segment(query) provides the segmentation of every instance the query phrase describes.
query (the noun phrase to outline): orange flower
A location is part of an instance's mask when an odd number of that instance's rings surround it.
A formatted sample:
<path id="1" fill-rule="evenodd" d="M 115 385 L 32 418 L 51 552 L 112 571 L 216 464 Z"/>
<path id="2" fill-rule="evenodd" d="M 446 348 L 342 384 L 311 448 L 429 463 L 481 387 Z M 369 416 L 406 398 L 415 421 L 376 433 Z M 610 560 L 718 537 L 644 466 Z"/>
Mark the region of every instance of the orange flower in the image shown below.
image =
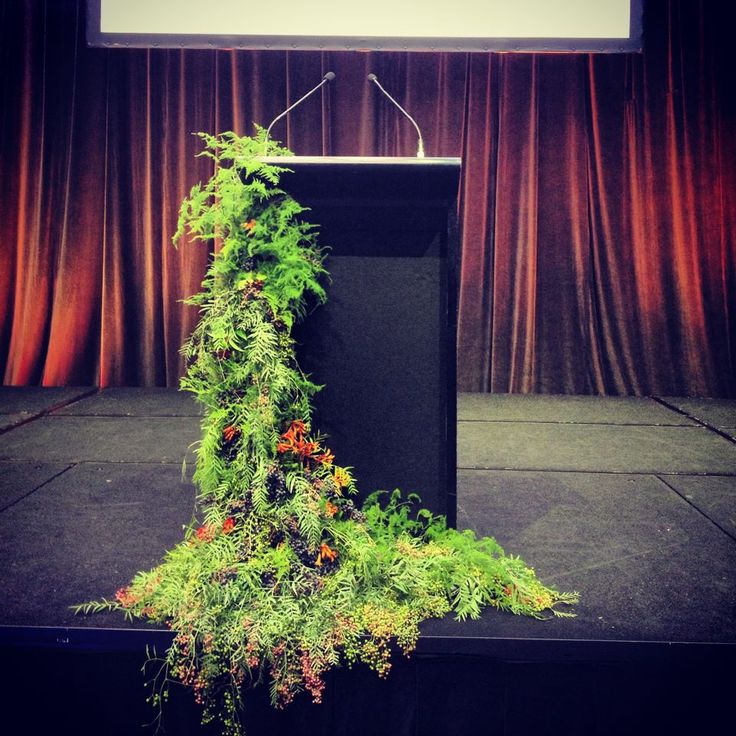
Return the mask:
<path id="1" fill-rule="evenodd" d="M 334 561 L 337 558 L 338 554 L 336 550 L 331 549 L 327 544 L 323 542 L 320 547 L 320 550 L 317 557 L 316 564 L 318 566 L 322 566 L 324 560 Z"/>
<path id="2" fill-rule="evenodd" d="M 339 509 L 336 505 L 328 501 L 327 501 L 325 509 L 327 516 L 331 518 L 335 516 Z"/>
<path id="3" fill-rule="evenodd" d="M 290 427 L 288 431 L 293 434 L 294 433 L 304 434 L 304 433 L 308 432 L 308 428 L 306 424 L 301 420 L 293 420 Z"/>
<path id="4" fill-rule="evenodd" d="M 296 443 L 292 451 L 299 456 L 303 458 L 311 457 L 320 447 L 314 442 L 308 442 L 300 438 Z"/>
<path id="5" fill-rule="evenodd" d="M 255 219 L 251 219 L 245 223 L 241 226 L 248 232 L 248 235 L 254 235 L 254 230 L 257 224 Z"/>
<path id="6" fill-rule="evenodd" d="M 327 465 L 332 465 L 334 461 L 334 454 L 328 448 L 323 453 L 314 457 L 314 461 Z"/>
<path id="7" fill-rule="evenodd" d="M 295 450 L 296 443 L 301 440 L 301 431 L 299 427 L 295 426 L 298 422 L 293 422 L 289 429 L 280 436 L 281 441 L 277 445 L 277 451 L 281 453 Z M 303 423 L 299 423 L 303 427 Z"/>
<path id="8" fill-rule="evenodd" d="M 304 436 L 308 429 L 304 422 L 300 420 L 294 420 L 289 427 L 280 437 L 280 441 L 277 445 L 277 451 L 281 453 L 291 452 L 297 455 L 303 459 L 310 457 L 320 449 L 317 443 L 306 440 Z"/>
<path id="9" fill-rule="evenodd" d="M 230 534 L 234 529 L 235 525 L 235 521 L 232 517 L 228 517 L 223 523 L 222 530 L 223 534 Z"/>
<path id="10" fill-rule="evenodd" d="M 224 439 L 225 437 L 226 442 L 231 442 L 239 433 L 240 435 L 240 430 L 235 427 L 231 425 L 224 428 L 223 433 Z"/>

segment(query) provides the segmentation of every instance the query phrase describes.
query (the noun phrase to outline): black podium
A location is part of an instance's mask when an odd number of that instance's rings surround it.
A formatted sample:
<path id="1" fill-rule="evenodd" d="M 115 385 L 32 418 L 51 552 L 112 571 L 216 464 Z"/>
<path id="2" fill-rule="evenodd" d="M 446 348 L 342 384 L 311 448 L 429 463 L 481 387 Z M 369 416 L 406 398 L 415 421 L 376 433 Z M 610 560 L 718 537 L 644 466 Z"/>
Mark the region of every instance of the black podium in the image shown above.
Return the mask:
<path id="1" fill-rule="evenodd" d="M 319 243 L 330 248 L 327 263 L 331 276 L 327 304 L 316 309 L 294 333 L 300 344 L 299 363 L 323 389 L 316 398 L 315 426 L 324 432 L 339 464 L 353 466 L 361 498 L 378 489 L 420 494 L 422 506 L 455 522 L 456 408 L 455 363 L 457 252 L 456 206 L 460 168 L 460 159 L 295 157 L 267 159 L 292 170 L 282 176 L 281 187 L 308 209 L 303 217 L 319 226 Z"/>

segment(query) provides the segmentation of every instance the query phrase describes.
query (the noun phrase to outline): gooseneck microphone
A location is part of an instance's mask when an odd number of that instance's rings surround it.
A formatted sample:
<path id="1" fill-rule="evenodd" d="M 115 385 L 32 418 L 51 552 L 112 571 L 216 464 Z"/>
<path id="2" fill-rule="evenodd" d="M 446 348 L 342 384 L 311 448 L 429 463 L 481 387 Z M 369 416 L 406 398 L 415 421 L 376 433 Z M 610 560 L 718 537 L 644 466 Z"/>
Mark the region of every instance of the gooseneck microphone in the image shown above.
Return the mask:
<path id="1" fill-rule="evenodd" d="M 418 137 L 418 141 L 417 158 L 425 158 L 423 139 L 419 127 L 414 119 L 382 86 L 378 80 L 376 75 L 372 73 L 367 75 L 367 80 L 376 84 L 376 85 L 381 91 L 411 122 L 416 130 Z"/>
<path id="2" fill-rule="evenodd" d="M 264 142 L 264 155 L 267 155 L 269 136 L 271 130 L 276 122 L 286 115 L 324 85 L 328 82 L 333 80 L 336 76 L 334 72 L 328 71 L 324 76 L 318 85 L 313 88 L 276 117 L 270 124 L 267 129 Z"/>

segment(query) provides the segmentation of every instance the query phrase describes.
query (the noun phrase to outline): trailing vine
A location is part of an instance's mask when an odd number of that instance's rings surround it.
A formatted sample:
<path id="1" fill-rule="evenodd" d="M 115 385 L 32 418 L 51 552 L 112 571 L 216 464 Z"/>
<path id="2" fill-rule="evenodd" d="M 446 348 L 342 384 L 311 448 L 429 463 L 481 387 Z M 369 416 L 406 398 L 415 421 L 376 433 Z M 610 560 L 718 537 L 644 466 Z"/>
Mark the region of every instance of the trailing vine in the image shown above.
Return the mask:
<path id="1" fill-rule="evenodd" d="M 576 594 L 561 593 L 544 586 L 518 557 L 507 556 L 495 540 L 448 528 L 444 519 L 416 507 L 416 498 L 402 499 L 398 491 L 385 498 L 373 493 L 360 508 L 351 497 L 357 490 L 349 467 L 339 466 L 322 437 L 311 424 L 312 400 L 319 388 L 299 370 L 291 330 L 309 303 L 325 301 L 325 253 L 317 244 L 314 226 L 299 218 L 305 210 L 277 185 L 284 168 L 263 162 L 264 130 L 251 137 L 200 134 L 216 171 L 208 183 L 196 185 L 182 204 L 174 244 L 185 234 L 219 247 L 208 268 L 201 292 L 187 301 L 200 309 L 200 322 L 181 350 L 189 365 L 180 386 L 194 394 L 205 410 L 194 476 L 202 518 L 187 528 L 183 540 L 152 570 L 140 573 L 112 599 L 79 605 L 76 611 L 121 610 L 127 615 L 166 624 L 176 633 L 154 680 L 153 703 L 160 705 L 172 679 L 191 687 L 203 710 L 203 723 L 220 718 L 226 734 L 240 735 L 244 690 L 267 680 L 273 705 L 283 708 L 302 690 L 320 703 L 327 670 L 342 663 L 364 662 L 381 676 L 389 674 L 393 644 L 407 655 L 416 645 L 421 620 L 453 612 L 458 619 L 477 618 L 486 606 L 537 617 L 573 615 L 554 606 L 576 602 Z M 286 156 L 289 152 L 269 140 L 268 154 Z"/>

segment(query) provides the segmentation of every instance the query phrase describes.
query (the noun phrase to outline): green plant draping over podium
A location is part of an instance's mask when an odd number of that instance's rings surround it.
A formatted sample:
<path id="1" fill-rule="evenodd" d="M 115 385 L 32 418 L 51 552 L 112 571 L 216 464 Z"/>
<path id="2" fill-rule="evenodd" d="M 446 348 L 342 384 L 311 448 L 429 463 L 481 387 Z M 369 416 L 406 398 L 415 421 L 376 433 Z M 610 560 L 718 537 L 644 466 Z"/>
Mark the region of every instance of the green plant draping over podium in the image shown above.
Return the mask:
<path id="1" fill-rule="evenodd" d="M 407 654 L 415 647 L 421 620 L 453 611 L 458 619 L 478 617 L 484 605 L 541 618 L 546 613 L 571 615 L 554 609 L 557 603 L 574 603 L 576 596 L 546 588 L 519 558 L 506 555 L 494 540 L 447 528 L 445 520 L 421 509 L 417 511 L 397 491 L 384 500 L 374 493 L 360 509 L 351 498 L 356 489 L 349 467 L 338 465 L 323 437 L 311 423 L 311 400 L 320 388 L 299 370 L 290 329 L 305 314 L 308 300 L 325 300 L 325 253 L 316 243 L 315 227 L 299 219 L 304 209 L 277 185 L 283 168 L 258 160 L 266 144 L 261 129 L 254 137 L 202 135 L 216 172 L 207 184 L 195 186 L 182 205 L 175 242 L 187 231 L 195 238 L 222 245 L 211 261 L 201 292 L 188 301 L 200 308 L 201 321 L 182 349 L 189 366 L 181 387 L 194 393 L 206 410 L 195 475 L 202 515 L 156 569 L 140 573 L 111 600 L 77 607 L 84 612 L 111 608 L 168 625 L 176 634 L 154 681 L 154 701 L 159 703 L 171 678 L 190 686 L 204 709 L 204 720 L 222 719 L 227 733 L 238 734 L 243 687 L 267 679 L 274 706 L 285 706 L 302 690 L 320 702 L 326 670 L 341 663 L 364 662 L 383 676 L 389 673 L 393 643 Z M 289 152 L 269 141 L 269 155 L 285 155 Z"/>

